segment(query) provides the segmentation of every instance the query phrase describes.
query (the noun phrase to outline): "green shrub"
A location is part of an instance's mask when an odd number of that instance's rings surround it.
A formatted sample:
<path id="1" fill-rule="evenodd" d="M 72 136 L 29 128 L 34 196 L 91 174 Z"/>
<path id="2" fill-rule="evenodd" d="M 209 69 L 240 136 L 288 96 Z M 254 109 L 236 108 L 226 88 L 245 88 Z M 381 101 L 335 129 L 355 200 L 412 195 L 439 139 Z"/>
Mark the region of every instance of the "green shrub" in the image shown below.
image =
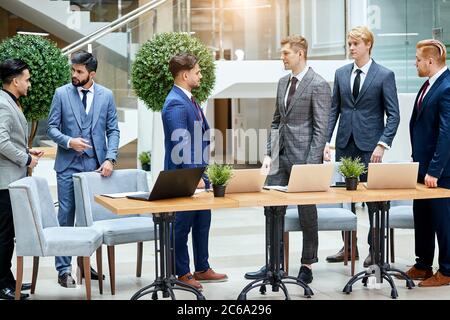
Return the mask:
<path id="1" fill-rule="evenodd" d="M 340 164 L 338 169 L 341 174 L 346 178 L 359 178 L 360 175 L 366 172 L 367 172 L 364 163 L 362 163 L 360 158 L 356 156 L 355 160 L 350 157 L 342 157 L 340 160 L 341 164 Z"/>
<path id="2" fill-rule="evenodd" d="M 199 103 L 206 101 L 210 95 L 215 83 L 215 66 L 212 54 L 204 44 L 198 39 L 189 35 L 188 33 L 177 33 L 172 32 L 158 34 L 144 44 L 138 52 L 132 67 L 132 72 L 131 76 L 133 89 L 138 97 L 145 102 L 149 109 L 156 111 L 161 111 L 166 97 L 173 85 L 173 78 L 169 70 L 169 60 L 175 55 L 181 53 L 188 53 L 193 54 L 199 58 L 199 63 L 203 77 L 199 88 L 193 90 L 193 94 Z"/>
<path id="3" fill-rule="evenodd" d="M 226 185 L 232 176 L 232 166 L 230 165 L 210 164 L 207 168 L 206 173 L 208 177 L 208 178 L 212 185 L 221 186 Z"/>
<path id="4" fill-rule="evenodd" d="M 138 157 L 142 165 L 149 164 L 151 161 L 151 155 L 149 151 L 144 151 L 139 154 L 139 157 Z"/>

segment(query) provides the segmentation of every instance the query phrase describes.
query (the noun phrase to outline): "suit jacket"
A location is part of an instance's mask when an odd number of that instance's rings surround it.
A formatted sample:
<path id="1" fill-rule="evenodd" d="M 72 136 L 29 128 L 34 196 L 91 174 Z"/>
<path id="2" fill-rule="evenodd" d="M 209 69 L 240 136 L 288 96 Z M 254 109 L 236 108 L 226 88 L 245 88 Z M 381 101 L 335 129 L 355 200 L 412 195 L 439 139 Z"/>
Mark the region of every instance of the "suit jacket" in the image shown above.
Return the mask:
<path id="1" fill-rule="evenodd" d="M 391 146 L 400 121 L 399 107 L 394 73 L 388 69 L 380 65 L 373 61 L 366 76 L 364 83 L 356 100 L 353 98 L 350 79 L 353 68 L 353 63 L 344 66 L 338 69 L 335 74 L 333 96 L 328 128 L 328 141 L 331 141 L 332 135 L 337 121 L 340 115 L 339 124 L 336 139 L 336 147 L 341 148 L 345 148 L 352 133 L 354 140 L 359 149 L 366 152 L 373 151 L 380 140 L 390 146 Z M 386 113 L 387 118 L 385 125 L 384 117 Z"/>
<path id="2" fill-rule="evenodd" d="M 53 99 L 49 116 L 47 134 L 58 146 L 57 154 L 55 162 L 55 169 L 58 173 L 64 171 L 69 165 L 78 152 L 71 148 L 67 148 L 67 144 L 70 138 L 76 138 L 81 136 L 81 112 L 79 106 L 82 103 L 77 90 L 72 84 L 68 84 L 56 89 Z M 91 129 L 93 144 L 97 158 L 100 164 L 104 162 L 106 158 L 116 160 L 120 136 L 120 132 L 118 127 L 117 114 L 112 91 L 100 85 L 94 83 L 94 96 L 92 104 L 93 120 Z"/>
<path id="3" fill-rule="evenodd" d="M 24 115 L 10 96 L 5 91 L 0 91 L 0 190 L 7 189 L 9 184 L 26 176 L 27 172 L 28 152 L 28 124 Z"/>
<path id="4" fill-rule="evenodd" d="M 410 136 L 412 148 L 412 159 L 419 162 L 419 174 L 423 177 L 427 174 L 440 179 L 450 177 L 450 78 L 450 71 L 447 69 L 436 81 L 424 98 L 419 112 L 417 112 L 416 107 L 418 97 L 417 95 L 410 122 Z"/>
<path id="5" fill-rule="evenodd" d="M 206 166 L 209 159 L 209 135 L 204 139 L 205 132 L 210 129 L 206 118 L 202 111 L 199 112 L 197 108 L 182 90 L 174 85 L 165 100 L 162 112 L 162 117 L 165 139 L 165 159 L 164 166 L 165 170 Z"/>
<path id="6" fill-rule="evenodd" d="M 310 67 L 308 71 L 300 82 L 291 101 L 289 106 L 285 107 L 285 97 L 290 78 L 290 75 L 285 76 L 279 80 L 278 84 L 275 113 L 272 120 L 270 137 L 267 146 L 267 155 L 271 156 L 279 137 L 280 144 L 291 163 L 295 164 L 316 163 L 321 163 L 323 158 L 323 151 L 327 137 L 327 132 L 328 120 L 331 102 L 331 89 L 327 82 Z"/>

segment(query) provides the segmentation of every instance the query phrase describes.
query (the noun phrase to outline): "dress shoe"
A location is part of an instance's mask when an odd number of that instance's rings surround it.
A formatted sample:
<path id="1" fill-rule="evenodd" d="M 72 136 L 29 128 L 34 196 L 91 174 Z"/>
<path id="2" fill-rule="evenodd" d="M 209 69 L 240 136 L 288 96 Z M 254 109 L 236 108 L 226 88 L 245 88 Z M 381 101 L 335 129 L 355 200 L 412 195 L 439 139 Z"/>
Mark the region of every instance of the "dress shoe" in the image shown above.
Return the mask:
<path id="1" fill-rule="evenodd" d="M 194 272 L 194 276 L 193 274 L 194 279 L 200 282 L 206 282 L 204 283 L 211 282 L 224 282 L 228 280 L 228 278 L 226 274 L 221 274 L 217 273 L 210 268 L 205 271 L 199 272 Z"/>
<path id="2" fill-rule="evenodd" d="M 71 275 L 70 273 L 64 273 L 63 275 L 59 276 L 58 277 L 58 282 L 62 287 L 69 288 L 75 288 L 76 286 L 75 281 Z"/>
<path id="3" fill-rule="evenodd" d="M 446 276 L 441 273 L 438 270 L 434 275 L 418 283 L 419 288 L 420 287 L 434 287 L 438 286 L 449 285 L 450 283 L 450 276 Z"/>
<path id="4" fill-rule="evenodd" d="M 98 274 L 96 270 L 92 268 L 92 265 L 90 268 L 91 278 L 91 280 L 98 280 Z M 82 278 L 85 278 L 84 275 L 83 269 L 84 271 L 82 264 L 78 263 L 78 267 L 82 270 L 81 271 Z M 105 275 L 102 275 L 103 279 L 104 281 L 105 279 Z"/>
<path id="5" fill-rule="evenodd" d="M 262 266 L 258 271 L 252 272 L 247 272 L 244 277 L 246 278 L 244 279 L 252 280 L 261 279 L 265 277 L 267 272 L 267 270 L 266 266 Z"/>
<path id="6" fill-rule="evenodd" d="M 415 266 L 412 266 L 410 269 L 405 272 L 410 279 L 415 280 L 425 280 L 431 277 L 433 277 L 433 272 L 431 268 L 429 269 L 424 270 L 416 268 Z M 403 279 L 404 278 L 398 275 L 394 275 L 399 279 Z"/>
<path id="7" fill-rule="evenodd" d="M 21 290 L 24 291 L 30 290 L 32 285 L 31 283 L 23 283 L 21 287 Z"/>
<path id="8" fill-rule="evenodd" d="M 196 280 L 194 278 L 192 274 L 190 273 L 185 274 L 185 275 L 178 277 L 178 280 L 184 283 L 193 287 L 199 291 L 202 291 L 203 289 L 202 285 Z"/>
<path id="9" fill-rule="evenodd" d="M 330 263 L 343 262 L 344 260 L 344 248 L 342 247 L 340 251 L 337 253 L 333 255 L 329 256 L 326 257 L 326 261 Z M 359 253 L 357 247 L 356 249 L 356 253 L 355 260 L 359 260 Z M 349 250 L 348 257 L 348 261 L 351 261 L 351 253 Z"/>
<path id="10" fill-rule="evenodd" d="M 0 289 L 0 299 L 7 300 L 14 300 L 15 298 L 15 290 L 11 288 L 2 288 L 4 289 Z M 20 299 L 23 300 L 29 297 L 29 294 L 25 294 L 21 293 Z"/>
<path id="11" fill-rule="evenodd" d="M 301 280 L 303 283 L 308 284 L 312 282 L 313 278 L 312 270 L 309 268 L 305 266 L 301 266 L 299 273 L 297 277 L 297 280 Z"/>
<path id="12" fill-rule="evenodd" d="M 369 254 L 366 258 L 363 263 L 363 267 L 366 268 L 367 268 L 374 263 L 372 263 L 371 255 Z"/>

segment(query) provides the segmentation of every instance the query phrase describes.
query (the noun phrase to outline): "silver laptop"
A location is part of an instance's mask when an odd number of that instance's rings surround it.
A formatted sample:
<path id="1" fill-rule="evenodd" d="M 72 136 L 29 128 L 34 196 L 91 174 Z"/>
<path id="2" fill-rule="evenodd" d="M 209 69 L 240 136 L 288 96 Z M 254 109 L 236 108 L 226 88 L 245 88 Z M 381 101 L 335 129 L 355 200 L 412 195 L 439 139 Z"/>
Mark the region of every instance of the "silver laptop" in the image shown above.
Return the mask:
<path id="1" fill-rule="evenodd" d="M 306 192 L 327 191 L 330 187 L 332 178 L 334 171 L 334 164 L 329 163 L 327 164 L 315 164 L 293 165 L 290 176 L 288 186 L 268 186 L 267 189 L 273 189 L 285 192 Z"/>
<path id="2" fill-rule="evenodd" d="M 233 175 L 226 188 L 225 191 L 227 194 L 231 193 L 254 192 L 258 192 L 262 191 L 264 183 L 268 174 L 260 169 L 240 169 L 238 170 L 233 170 Z"/>
<path id="3" fill-rule="evenodd" d="M 418 162 L 401 162 L 397 163 L 369 163 L 368 168 L 368 176 L 367 183 L 364 185 L 369 189 L 412 189 L 416 188 L 418 174 L 419 164 Z"/>

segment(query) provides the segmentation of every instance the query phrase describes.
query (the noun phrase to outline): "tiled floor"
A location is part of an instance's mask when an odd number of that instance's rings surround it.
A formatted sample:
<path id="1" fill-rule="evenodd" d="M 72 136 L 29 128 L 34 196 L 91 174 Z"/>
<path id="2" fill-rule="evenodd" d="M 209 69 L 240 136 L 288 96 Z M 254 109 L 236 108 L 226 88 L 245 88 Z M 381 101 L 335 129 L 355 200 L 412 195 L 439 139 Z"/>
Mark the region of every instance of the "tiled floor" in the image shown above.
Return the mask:
<path id="1" fill-rule="evenodd" d="M 262 208 L 248 208 L 236 210 L 214 210 L 210 235 L 210 264 L 216 271 L 228 273 L 229 282 L 204 284 L 204 294 L 207 299 L 216 299 L 235 300 L 248 281 L 243 278 L 244 272 L 256 270 L 264 263 L 264 217 Z M 315 300 L 322 299 L 342 300 L 355 299 L 390 299 L 390 286 L 384 282 L 380 288 L 364 288 L 359 281 L 354 285 L 352 294 L 348 295 L 341 292 L 350 275 L 350 265 L 330 264 L 325 261 L 326 256 L 335 253 L 342 245 L 340 232 L 319 232 L 319 263 L 314 265 L 314 280 L 310 286 L 316 295 L 311 298 Z M 116 295 L 111 296 L 107 268 L 106 250 L 103 250 L 103 267 L 107 278 L 104 284 L 104 295 L 99 295 L 97 282 L 92 283 L 92 299 L 129 299 L 134 292 L 153 281 L 154 277 L 154 242 L 149 242 L 144 245 L 144 256 L 143 277 L 135 278 L 136 258 L 136 245 L 121 245 L 116 247 Z M 74 289 L 62 288 L 57 284 L 53 258 L 41 258 L 36 293 L 30 298 L 35 300 L 50 299 L 65 300 L 85 298 L 85 289 L 82 285 Z M 412 230 L 396 230 L 395 240 L 396 250 L 396 267 L 404 270 L 414 262 L 414 239 Z M 417 287 L 412 290 L 406 289 L 404 281 L 396 280 L 400 300 L 419 299 L 450 299 L 450 286 L 426 289 Z M 362 270 L 362 262 L 367 254 L 366 238 L 368 226 L 367 214 L 362 207 L 358 207 L 358 217 L 359 251 L 362 259 L 357 262 L 357 271 Z M 301 248 L 301 232 L 290 234 L 290 275 L 296 276 L 298 272 Z M 261 295 L 256 288 L 248 294 L 248 299 L 285 299 L 281 292 L 273 293 L 269 290 L 266 295 Z M 288 285 L 292 299 L 304 299 L 302 290 L 298 286 Z M 24 280 L 29 282 L 31 277 L 32 258 L 25 258 Z M 194 299 L 193 295 L 177 291 L 177 299 Z"/>

